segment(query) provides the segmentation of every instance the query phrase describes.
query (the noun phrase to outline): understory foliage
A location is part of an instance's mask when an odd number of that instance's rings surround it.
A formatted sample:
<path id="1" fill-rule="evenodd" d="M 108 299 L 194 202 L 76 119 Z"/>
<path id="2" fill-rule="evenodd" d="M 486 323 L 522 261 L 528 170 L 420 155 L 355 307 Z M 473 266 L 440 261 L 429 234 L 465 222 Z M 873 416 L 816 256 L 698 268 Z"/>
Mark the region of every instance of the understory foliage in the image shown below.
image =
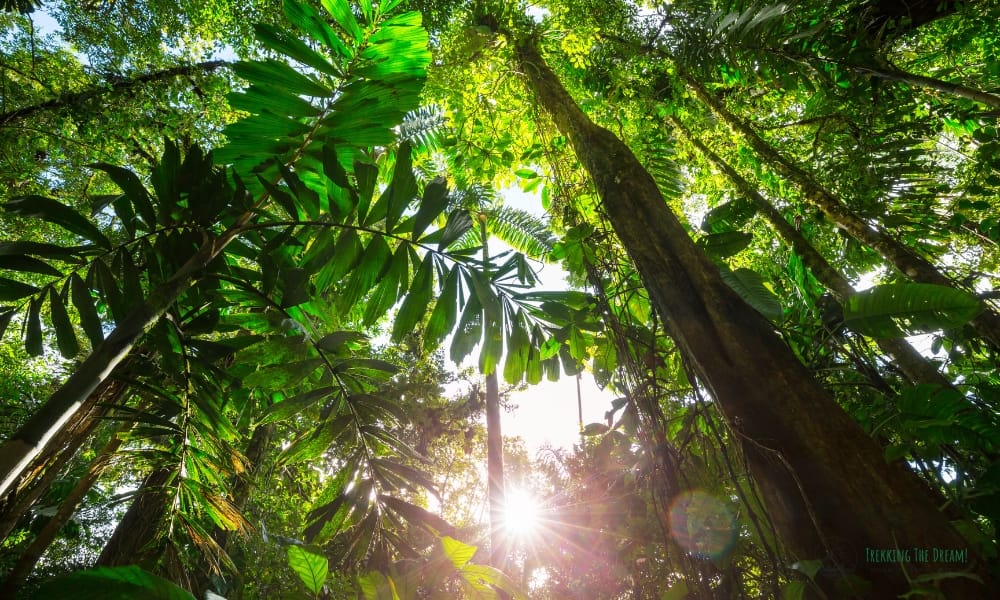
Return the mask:
<path id="1" fill-rule="evenodd" d="M 583 113 L 630 147 L 688 233 L 738 298 L 762 315 L 813 377 L 884 451 L 884 458 L 914 472 L 982 565 L 958 561 L 939 573 L 908 578 L 912 597 L 939 597 L 948 580 L 996 577 L 1000 512 L 1000 270 L 998 9 L 992 2 L 918 2 L 909 14 L 888 2 L 766 4 L 699 0 L 494 2 L 288 0 L 255 3 L 79 2 L 51 6 L 62 36 L 35 32 L 30 2 L 3 2 L 0 128 L 0 426 L 7 451 L 25 453 L 0 494 L 0 572 L 11 597 L 232 598 L 655 598 L 834 597 L 822 579 L 841 568 L 823 556 L 794 556 L 777 532 L 732 425 L 667 329 L 572 145 L 532 96 L 512 50 L 526 39 L 535 44 Z M 506 475 L 540 500 L 536 531 L 515 540 L 504 564 L 488 564 L 489 531 L 478 511 L 486 500 L 483 396 L 471 370 L 453 376 L 448 362 L 499 375 L 513 388 L 588 372 L 614 395 L 604 422 L 585 425 L 578 445 L 530 456 L 508 442 Z M 559 263 L 571 290 L 541 290 L 537 262 Z M 503 204 L 508 186 L 534 195 L 547 218 Z M 490 255 L 490 235 L 513 248 Z M 855 596 L 868 584 L 842 577 Z"/>

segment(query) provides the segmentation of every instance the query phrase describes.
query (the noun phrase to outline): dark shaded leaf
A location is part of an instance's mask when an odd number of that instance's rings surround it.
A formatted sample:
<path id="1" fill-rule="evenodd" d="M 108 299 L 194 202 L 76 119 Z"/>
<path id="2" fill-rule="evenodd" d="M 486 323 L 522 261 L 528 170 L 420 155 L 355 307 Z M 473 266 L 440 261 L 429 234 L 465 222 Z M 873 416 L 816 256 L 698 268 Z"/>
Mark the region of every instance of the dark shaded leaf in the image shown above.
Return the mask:
<path id="1" fill-rule="evenodd" d="M 37 296 L 29 302 L 29 310 L 26 322 L 26 330 L 25 345 L 26 351 L 29 356 L 41 356 L 43 353 L 43 347 L 42 330 L 40 316 L 40 307 L 42 300 L 41 296 Z"/>
<path id="2" fill-rule="evenodd" d="M 45 582 L 31 597 L 38 600 L 45 600 L 59 598 L 72 598 L 76 600 L 195 600 L 193 595 L 168 580 L 149 573 L 134 565 L 120 567 L 104 567 L 76 572 Z"/>
<path id="3" fill-rule="evenodd" d="M 55 276 L 62 276 L 61 272 L 50 265 L 42 261 L 29 256 L 19 255 L 0 255 L 0 269 L 24 272 L 29 272 Z"/>
<path id="4" fill-rule="evenodd" d="M 0 301 L 11 301 L 31 295 L 39 291 L 37 287 L 27 284 L 5 278 L 0 278 Z"/>
<path id="5" fill-rule="evenodd" d="M 15 214 L 26 217 L 34 217 L 58 225 L 71 232 L 90 240 L 107 249 L 111 249 L 111 242 L 90 221 L 71 208 L 53 199 L 35 195 L 17 197 L 4 205 L 5 209 Z"/>
<path id="6" fill-rule="evenodd" d="M 62 295 L 57 292 L 53 285 L 49 290 L 50 313 L 57 340 L 57 345 L 62 356 L 68 359 L 74 358 L 80 351 L 75 332 L 67 311 Z"/>

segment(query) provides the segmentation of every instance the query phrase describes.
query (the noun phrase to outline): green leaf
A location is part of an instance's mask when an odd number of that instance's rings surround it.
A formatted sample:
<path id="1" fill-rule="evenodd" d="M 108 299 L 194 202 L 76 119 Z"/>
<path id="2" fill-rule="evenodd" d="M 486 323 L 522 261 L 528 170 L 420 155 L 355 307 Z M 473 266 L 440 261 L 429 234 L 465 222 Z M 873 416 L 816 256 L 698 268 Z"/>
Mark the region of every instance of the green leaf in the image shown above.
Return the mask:
<path id="1" fill-rule="evenodd" d="M 704 218 L 700 228 L 706 233 L 711 234 L 736 231 L 757 213 L 757 208 L 753 201 L 746 198 L 739 198 L 710 209 Z"/>
<path id="2" fill-rule="evenodd" d="M 329 97 L 332 91 L 311 78 L 300 73 L 285 63 L 271 59 L 263 61 L 242 61 L 232 65 L 233 73 L 253 83 L 266 86 L 274 86 L 290 93 L 316 97 Z"/>
<path id="3" fill-rule="evenodd" d="M 108 174 L 112 181 L 121 188 L 125 196 L 133 205 L 146 224 L 148 229 L 152 230 L 156 223 L 156 215 L 150 194 L 136 174 L 129 169 L 105 163 L 94 163 L 87 166 L 101 170 Z"/>
<path id="4" fill-rule="evenodd" d="M 337 24 L 353 37 L 356 43 L 360 43 L 363 39 L 363 33 L 353 13 L 350 3 L 345 0 L 321 0 L 321 3 Z"/>
<path id="5" fill-rule="evenodd" d="M 15 314 L 15 311 L 8 311 L 4 312 L 0 312 L 0 340 L 2 340 L 5 333 L 12 319 Z"/>
<path id="6" fill-rule="evenodd" d="M 362 333 L 354 331 L 337 331 L 326 335 L 317 342 L 317 346 L 324 351 L 333 354 L 341 354 L 345 349 L 345 345 L 351 342 L 364 341 L 368 338 Z"/>
<path id="7" fill-rule="evenodd" d="M 309 551 L 298 545 L 291 545 L 287 547 L 288 564 L 295 571 L 306 586 L 314 594 L 319 595 L 328 576 L 329 560 L 324 556 Z"/>
<path id="8" fill-rule="evenodd" d="M 405 289 L 409 266 L 408 252 L 406 246 L 400 246 L 396 251 L 391 260 L 388 268 L 378 285 L 368 299 L 365 309 L 363 325 L 370 326 L 386 315 L 399 298 L 400 291 Z"/>
<path id="9" fill-rule="evenodd" d="M 42 330 L 40 316 L 40 307 L 42 300 L 42 296 L 37 296 L 32 298 L 29 304 L 29 311 L 27 317 L 25 344 L 26 351 L 29 356 L 42 356 L 44 351 L 43 346 Z"/>
<path id="10" fill-rule="evenodd" d="M 329 387 L 323 387 L 287 398 L 268 407 L 262 414 L 258 424 L 266 424 L 291 418 L 305 410 L 311 406 L 337 392 L 337 388 Z"/>
<path id="11" fill-rule="evenodd" d="M 194 600 L 194 596 L 182 588 L 167 580 L 147 572 L 134 565 L 120 567 L 104 567 L 76 572 L 46 582 L 30 597 L 39 600 L 47 600 L 57 598 L 72 598 L 76 600 Z"/>
<path id="12" fill-rule="evenodd" d="M 72 302 L 80 317 L 81 326 L 90 341 L 92 348 L 96 348 L 104 339 L 102 324 L 89 289 L 83 279 L 74 272 L 70 275 L 71 294 Z"/>
<path id="13" fill-rule="evenodd" d="M 806 582 L 797 580 L 786 583 L 781 590 L 781 600 L 802 600 L 806 597 L 807 587 Z"/>
<path id="14" fill-rule="evenodd" d="M 477 550 L 475 546 L 469 545 L 448 536 L 443 536 L 440 540 L 441 547 L 444 554 L 452 564 L 456 570 L 460 570 L 471 561 Z"/>
<path id="15" fill-rule="evenodd" d="M 52 285 L 49 289 L 50 314 L 56 334 L 57 345 L 62 356 L 68 359 L 74 358 L 81 351 L 62 296 Z"/>
<path id="16" fill-rule="evenodd" d="M 316 282 L 317 291 L 322 293 L 330 286 L 338 282 L 355 267 L 360 257 L 369 258 L 362 245 L 356 229 L 345 229 L 338 239 L 334 248 L 332 259 L 322 268 L 317 277 Z"/>
<path id="17" fill-rule="evenodd" d="M 353 51 L 344 44 L 337 34 L 313 8 L 309 5 L 292 0 L 284 0 L 283 7 L 286 17 L 294 24 L 316 40 L 324 44 L 331 50 L 345 59 L 353 59 Z"/>
<path id="18" fill-rule="evenodd" d="M 4 205 L 5 209 L 15 214 L 26 217 L 35 217 L 60 226 L 69 231 L 90 240 L 107 249 L 112 249 L 111 242 L 87 219 L 71 208 L 55 200 L 35 195 L 17 197 Z"/>
<path id="19" fill-rule="evenodd" d="M 467 210 L 456 210 L 449 214 L 447 221 L 440 238 L 438 241 L 438 250 L 441 251 L 445 249 L 452 243 L 464 235 L 473 225 L 472 219 Z"/>
<path id="20" fill-rule="evenodd" d="M 0 269 L 24 272 L 38 273 L 44 275 L 61 276 L 62 273 L 47 263 L 29 256 L 19 255 L 0 255 Z"/>
<path id="21" fill-rule="evenodd" d="M 436 219 L 447 206 L 449 197 L 446 182 L 441 178 L 437 178 L 426 185 L 419 208 L 414 218 L 412 234 L 414 239 L 418 239 L 428 225 Z"/>
<path id="22" fill-rule="evenodd" d="M 878 338 L 902 337 L 913 334 L 958 327 L 975 318 L 984 308 L 980 300 L 971 293 L 951 287 L 919 283 L 904 283 L 877 286 L 850 296 L 844 306 L 844 322 L 847 327 L 862 334 Z"/>
<path id="23" fill-rule="evenodd" d="M 705 236 L 697 240 L 697 244 L 704 249 L 705 252 L 716 259 L 724 259 L 736 254 L 748 246 L 752 240 L 752 235 L 748 233 L 737 231 L 726 231 L 728 232 L 716 233 Z"/>
<path id="24" fill-rule="evenodd" d="M 258 387 L 275 390 L 286 390 L 300 382 L 325 363 L 322 359 L 309 359 L 285 364 L 271 365 L 255 371 L 246 376 L 243 380 L 243 386 L 250 388 Z"/>
<path id="25" fill-rule="evenodd" d="M 721 273 L 722 280 L 751 306 L 770 320 L 776 322 L 781 321 L 783 317 L 783 310 L 779 300 L 764 284 L 763 278 L 757 273 L 749 269 L 742 268 L 731 271 L 724 267 Z"/>
<path id="26" fill-rule="evenodd" d="M 458 314 L 459 271 L 461 267 L 455 266 L 447 275 L 444 286 L 428 321 L 424 334 L 424 347 L 428 350 L 434 348 L 454 329 Z"/>
<path id="27" fill-rule="evenodd" d="M 412 331 L 424 316 L 433 293 L 433 257 L 429 252 L 424 258 L 414 277 L 409 290 L 396 316 L 392 332 L 392 340 L 397 343 L 408 333 Z"/>
<path id="28" fill-rule="evenodd" d="M 385 505 L 389 509 L 399 514 L 409 522 L 414 525 L 424 528 L 437 535 L 444 533 L 454 533 L 455 528 L 445 520 L 439 516 L 423 508 L 390 496 L 384 495 L 379 498 Z"/>
<path id="29" fill-rule="evenodd" d="M 320 72 L 336 77 L 343 77 L 343 73 L 323 56 L 309 47 L 297 37 L 273 25 L 257 23 L 254 28 L 256 38 L 265 46 L 299 62 L 315 69 Z"/>
<path id="30" fill-rule="evenodd" d="M 0 301 L 11 301 L 31 295 L 39 291 L 38 287 L 5 278 L 0 278 Z"/>

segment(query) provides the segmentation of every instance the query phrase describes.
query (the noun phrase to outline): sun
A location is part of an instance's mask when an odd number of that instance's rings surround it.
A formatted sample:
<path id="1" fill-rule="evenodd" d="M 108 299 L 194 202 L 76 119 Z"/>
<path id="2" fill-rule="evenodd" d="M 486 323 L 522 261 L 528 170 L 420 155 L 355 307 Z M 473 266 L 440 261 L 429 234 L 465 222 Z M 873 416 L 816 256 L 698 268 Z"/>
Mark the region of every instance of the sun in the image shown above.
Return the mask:
<path id="1" fill-rule="evenodd" d="M 529 537 L 538 531 L 540 520 L 540 506 L 538 500 L 529 492 L 519 488 L 514 488 L 506 493 L 503 527 L 513 537 L 524 538 Z"/>

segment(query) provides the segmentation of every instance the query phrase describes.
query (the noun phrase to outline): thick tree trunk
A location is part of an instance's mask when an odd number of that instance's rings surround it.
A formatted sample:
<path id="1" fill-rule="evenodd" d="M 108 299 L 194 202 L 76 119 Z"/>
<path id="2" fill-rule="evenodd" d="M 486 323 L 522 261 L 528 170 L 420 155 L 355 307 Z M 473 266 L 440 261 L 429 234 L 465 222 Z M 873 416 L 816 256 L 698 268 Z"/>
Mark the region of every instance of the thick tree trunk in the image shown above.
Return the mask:
<path id="1" fill-rule="evenodd" d="M 944 286 L 955 286 L 953 282 L 928 261 L 899 242 L 882 229 L 870 224 L 847 208 L 839 198 L 816 181 L 810 174 L 780 153 L 767 142 L 749 125 L 730 112 L 721 101 L 710 93 L 695 79 L 685 76 L 685 83 L 694 91 L 698 98 L 735 131 L 743 135 L 761 159 L 802 189 L 804 199 L 819 209 L 832 221 L 855 239 L 873 249 L 898 270 L 913 281 Z M 971 322 L 979 336 L 994 347 L 1000 349 L 1000 317 L 995 310 L 988 308 Z"/>
<path id="2" fill-rule="evenodd" d="M 46 492 L 65 466 L 89 438 L 101 422 L 100 416 L 107 410 L 101 404 L 116 404 L 127 388 L 126 384 L 114 379 L 107 379 L 88 398 L 76 415 L 60 433 L 53 438 L 25 471 L 26 475 L 12 487 L 9 501 L 0 512 L 0 539 L 5 539 L 24 516 Z"/>
<path id="3" fill-rule="evenodd" d="M 8 574 L 0 593 L 0 597 L 6 593 L 12 594 L 33 569 L 43 554 L 72 516 L 79 504 L 97 481 L 100 475 L 122 443 L 122 439 L 114 435 L 91 464 L 86 473 L 77 483 L 60 505 L 57 511 L 37 535 Z M 127 424 L 122 430 L 126 429 L 132 425 Z"/>
<path id="4" fill-rule="evenodd" d="M 842 304 L 855 292 L 850 282 L 825 259 L 805 238 L 802 233 L 785 220 L 784 216 L 729 164 L 697 138 L 675 117 L 669 118 L 676 130 L 683 134 L 695 148 L 719 169 L 741 193 L 754 203 L 760 213 L 782 240 L 791 247 L 822 285 Z M 908 378 L 917 383 L 930 383 L 945 386 L 952 385 L 931 363 L 903 339 L 881 339 L 876 341 L 879 348 L 889 356 Z"/>
<path id="5" fill-rule="evenodd" d="M 132 503 L 99 556 L 97 565 L 109 567 L 131 565 L 139 565 L 151 571 L 155 569 L 155 565 L 162 553 L 162 545 L 157 542 L 160 526 L 172 498 L 164 489 L 176 473 L 176 469 L 160 467 L 153 470 L 142 483 Z"/>
<path id="6" fill-rule="evenodd" d="M 537 98 L 572 144 L 580 160 L 593 179 L 609 221 L 638 269 L 654 306 L 680 351 L 705 383 L 741 447 L 749 467 L 789 554 L 796 559 L 822 559 L 826 567 L 818 576 L 828 590 L 846 573 L 858 574 L 872 584 L 871 592 L 855 591 L 858 596 L 890 598 L 909 590 L 908 577 L 951 569 L 955 566 L 924 563 L 897 564 L 870 561 L 869 549 L 966 548 L 966 544 L 929 500 L 915 475 L 895 465 L 886 464 L 879 446 L 832 400 L 782 342 L 770 324 L 726 286 L 714 264 L 698 249 L 666 204 L 655 183 L 628 148 L 609 131 L 592 123 L 574 102 L 532 44 L 516 46 L 517 64 Z M 949 580 L 943 584 L 950 598 L 982 598 L 985 589 L 969 581 Z"/>
<path id="7" fill-rule="evenodd" d="M 0 448 L 0 496 L 7 491 L 52 438 L 60 433 L 90 396 L 128 354 L 139 339 L 194 282 L 197 276 L 225 247 L 232 240 L 251 217 L 252 213 L 247 213 L 228 231 L 217 239 L 209 240 L 170 278 L 150 293 L 146 300 L 132 310 L 104 341 L 80 364 L 66 381 L 32 417 L 9 439 Z"/>

